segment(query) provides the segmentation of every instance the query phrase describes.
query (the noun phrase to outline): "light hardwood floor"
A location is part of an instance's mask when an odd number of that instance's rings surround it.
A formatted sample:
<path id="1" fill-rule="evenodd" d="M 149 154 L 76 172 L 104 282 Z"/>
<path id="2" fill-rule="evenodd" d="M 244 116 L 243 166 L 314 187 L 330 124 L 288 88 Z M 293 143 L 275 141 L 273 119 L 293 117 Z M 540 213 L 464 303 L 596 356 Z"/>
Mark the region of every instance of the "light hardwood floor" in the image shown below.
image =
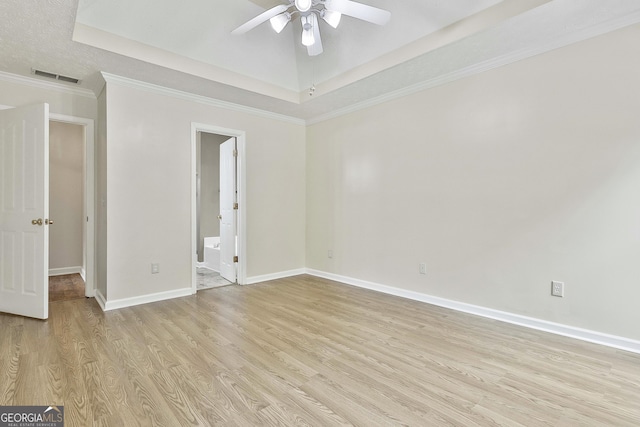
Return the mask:
<path id="1" fill-rule="evenodd" d="M 85 297 L 85 283 L 80 274 L 75 273 L 67 275 L 53 276 L 49 277 L 48 281 L 49 287 L 49 302 L 71 300 Z"/>
<path id="2" fill-rule="evenodd" d="M 199 292 L 194 296 L 103 313 L 92 298 L 51 303 L 48 322 L 0 314 L 0 405 L 65 405 L 66 426 L 302 425 L 519 426 L 640 426 L 640 355 L 573 340 L 307 276 L 302 276 L 243 287 L 231 286 Z"/>

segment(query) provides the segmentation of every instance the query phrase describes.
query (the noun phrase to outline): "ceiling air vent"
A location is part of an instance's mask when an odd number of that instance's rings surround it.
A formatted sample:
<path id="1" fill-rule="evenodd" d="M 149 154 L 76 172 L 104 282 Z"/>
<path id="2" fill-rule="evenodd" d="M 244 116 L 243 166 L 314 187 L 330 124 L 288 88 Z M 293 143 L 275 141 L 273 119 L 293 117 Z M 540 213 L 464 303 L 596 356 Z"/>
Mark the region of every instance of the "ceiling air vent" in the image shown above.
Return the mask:
<path id="1" fill-rule="evenodd" d="M 40 76 L 57 80 L 71 83 L 75 84 L 79 84 L 80 80 L 76 78 L 71 77 L 57 74 L 44 71 L 40 70 L 32 69 L 32 73 L 38 76 Z"/>

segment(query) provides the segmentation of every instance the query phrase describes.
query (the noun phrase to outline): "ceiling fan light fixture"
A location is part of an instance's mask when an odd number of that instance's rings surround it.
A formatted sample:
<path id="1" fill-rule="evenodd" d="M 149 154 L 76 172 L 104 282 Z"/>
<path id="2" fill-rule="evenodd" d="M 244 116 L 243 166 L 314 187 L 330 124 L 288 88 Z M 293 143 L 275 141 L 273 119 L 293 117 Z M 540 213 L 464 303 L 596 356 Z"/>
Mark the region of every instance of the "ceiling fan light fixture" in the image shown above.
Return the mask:
<path id="1" fill-rule="evenodd" d="M 301 12 L 306 12 L 310 10 L 312 6 L 312 0 L 295 0 L 294 3 L 296 8 Z"/>
<path id="2" fill-rule="evenodd" d="M 312 46 L 315 42 L 315 38 L 313 32 L 313 27 L 310 21 L 309 16 L 301 16 L 302 29 L 303 27 L 301 43 L 305 46 Z"/>
<path id="3" fill-rule="evenodd" d="M 302 37 L 302 44 L 305 46 L 311 46 L 315 43 L 315 39 L 312 31 L 311 28 L 308 30 L 303 30 Z"/>
<path id="4" fill-rule="evenodd" d="M 342 14 L 339 12 L 334 11 L 326 9 L 322 11 L 322 17 L 324 21 L 334 28 L 337 28 L 340 22 Z"/>
<path id="5" fill-rule="evenodd" d="M 230 32 L 235 35 L 241 35 L 268 21 L 276 33 L 281 33 L 291 20 L 299 17 L 302 25 L 302 43 L 307 49 L 308 56 L 317 56 L 324 52 L 320 31 L 319 21 L 321 17 L 330 27 L 337 28 L 341 20 L 342 15 L 344 15 L 374 24 L 383 25 L 389 21 L 391 15 L 389 11 L 381 9 L 353 0 L 286 0 L 286 4 L 280 4 L 264 11 Z"/>
<path id="6" fill-rule="evenodd" d="M 291 19 L 291 15 L 290 14 L 285 12 L 285 13 L 280 14 L 275 16 L 270 19 L 270 23 L 273 29 L 278 33 L 280 33 L 286 26 Z"/>

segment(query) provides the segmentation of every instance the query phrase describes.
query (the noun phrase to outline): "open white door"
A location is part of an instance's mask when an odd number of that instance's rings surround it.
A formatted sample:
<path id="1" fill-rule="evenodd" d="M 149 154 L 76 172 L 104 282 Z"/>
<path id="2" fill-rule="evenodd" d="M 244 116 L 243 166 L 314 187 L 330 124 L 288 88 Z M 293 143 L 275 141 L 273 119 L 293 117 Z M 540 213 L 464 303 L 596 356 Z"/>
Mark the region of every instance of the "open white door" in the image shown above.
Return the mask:
<path id="1" fill-rule="evenodd" d="M 0 308 L 0 312 L 4 312 L 42 319 L 48 318 L 48 243 L 49 175 L 49 104 L 36 105 L 0 111 Z"/>
<path id="2" fill-rule="evenodd" d="M 236 282 L 236 268 L 234 259 L 236 255 L 236 211 L 234 208 L 236 201 L 236 143 L 235 138 L 231 138 L 220 145 L 220 258 L 220 275 L 227 280 L 231 282 Z"/>

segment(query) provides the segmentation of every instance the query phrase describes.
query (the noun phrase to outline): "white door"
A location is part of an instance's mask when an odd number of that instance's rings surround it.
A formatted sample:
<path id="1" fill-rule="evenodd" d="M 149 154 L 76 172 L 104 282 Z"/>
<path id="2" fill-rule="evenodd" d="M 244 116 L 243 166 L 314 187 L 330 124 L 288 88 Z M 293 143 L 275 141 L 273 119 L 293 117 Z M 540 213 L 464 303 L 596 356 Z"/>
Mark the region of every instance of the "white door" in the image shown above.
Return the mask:
<path id="1" fill-rule="evenodd" d="M 4 312 L 42 319 L 48 318 L 48 238 L 49 170 L 49 104 L 42 104 L 0 111 L 0 312 Z"/>
<path id="2" fill-rule="evenodd" d="M 236 253 L 236 211 L 233 206 L 236 202 L 236 143 L 235 138 L 231 138 L 220 145 L 220 273 L 223 278 L 232 282 L 236 282 L 236 266 L 234 260 Z"/>

